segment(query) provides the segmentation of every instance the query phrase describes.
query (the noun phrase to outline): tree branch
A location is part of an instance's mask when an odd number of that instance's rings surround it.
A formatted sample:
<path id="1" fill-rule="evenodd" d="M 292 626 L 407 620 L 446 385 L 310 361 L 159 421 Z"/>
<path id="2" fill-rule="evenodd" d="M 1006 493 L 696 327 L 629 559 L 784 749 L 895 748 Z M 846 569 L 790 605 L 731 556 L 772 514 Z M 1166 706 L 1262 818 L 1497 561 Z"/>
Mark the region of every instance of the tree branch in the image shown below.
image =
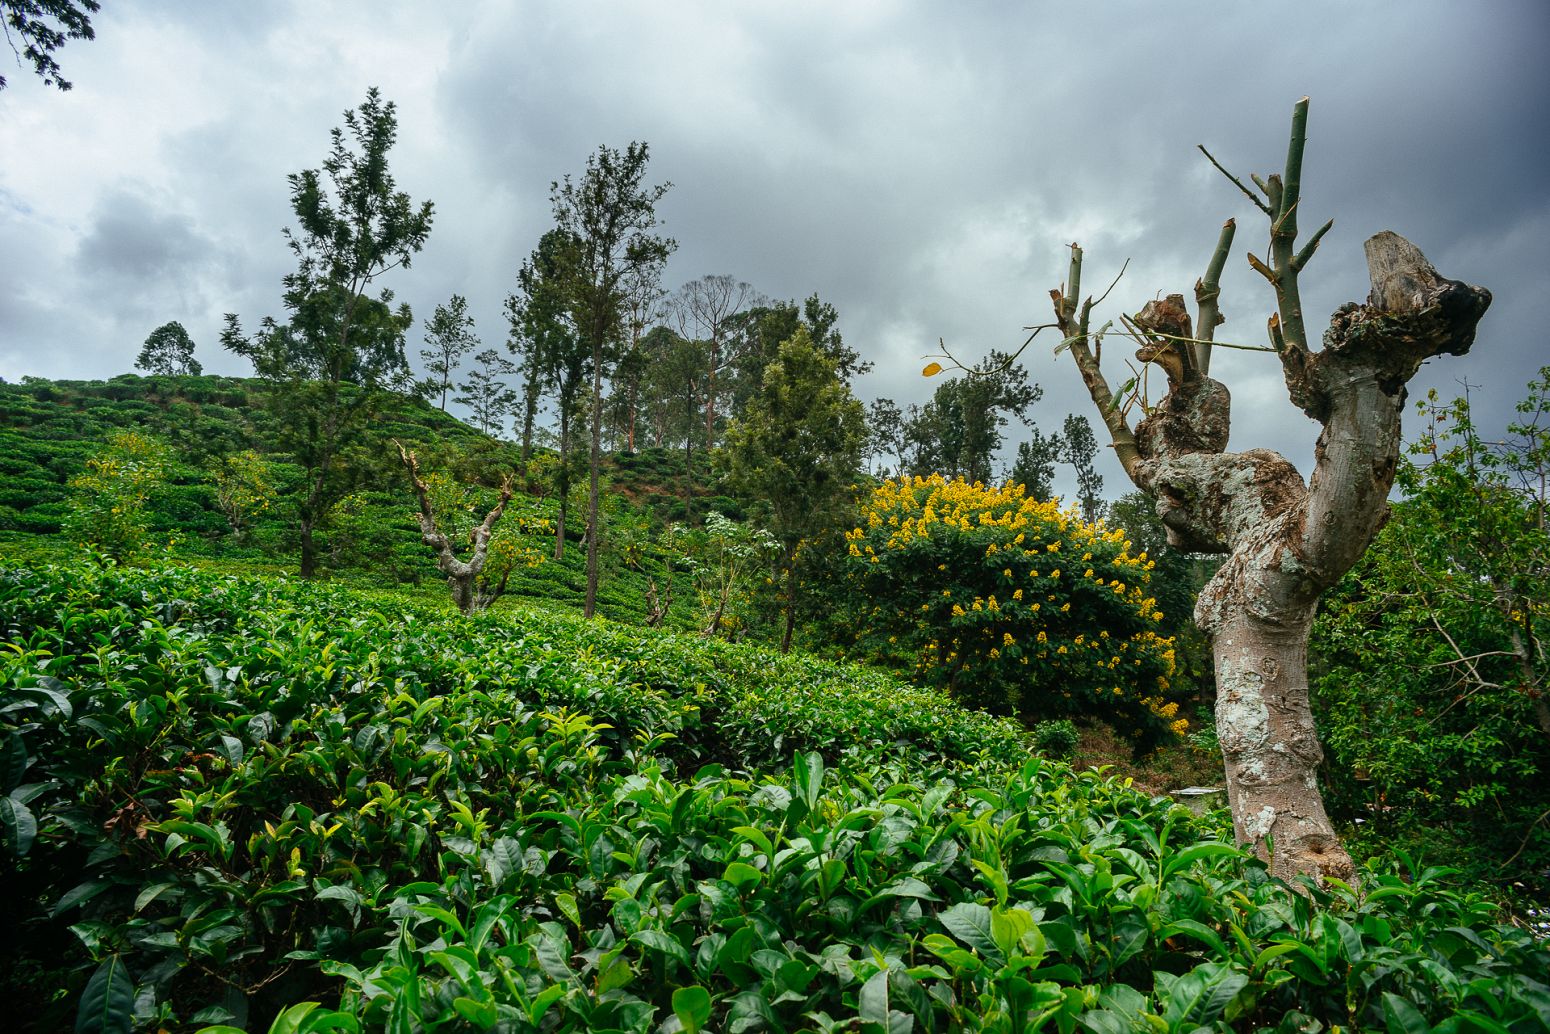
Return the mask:
<path id="1" fill-rule="evenodd" d="M 1224 224 L 1205 275 L 1195 286 L 1198 314 L 1196 329 L 1197 340 L 1191 343 L 1197 369 L 1202 377 L 1208 376 L 1215 327 L 1226 321 L 1220 314 L 1219 302 L 1220 290 L 1219 281 L 1235 234 L 1236 224 L 1230 217 Z"/>
<path id="2" fill-rule="evenodd" d="M 1134 434 L 1116 403 L 1111 390 L 1088 344 L 1088 322 L 1092 306 L 1091 300 L 1082 306 L 1078 318 L 1077 301 L 1080 289 L 1082 252 L 1078 245 L 1072 244 L 1067 294 L 1058 289 L 1051 292 L 1057 322 L 1075 360 L 1091 398 L 1102 416 L 1119 460 L 1127 475 L 1140 488 L 1139 466 L 1141 458 Z"/>
<path id="3" fill-rule="evenodd" d="M 1272 212 L 1260 198 L 1246 187 L 1239 179 L 1225 169 L 1203 145 L 1196 146 L 1207 158 L 1216 169 L 1243 192 L 1246 197 L 1268 216 L 1273 216 Z M 1264 185 L 1256 175 L 1251 177 L 1262 190 L 1266 189 Z"/>

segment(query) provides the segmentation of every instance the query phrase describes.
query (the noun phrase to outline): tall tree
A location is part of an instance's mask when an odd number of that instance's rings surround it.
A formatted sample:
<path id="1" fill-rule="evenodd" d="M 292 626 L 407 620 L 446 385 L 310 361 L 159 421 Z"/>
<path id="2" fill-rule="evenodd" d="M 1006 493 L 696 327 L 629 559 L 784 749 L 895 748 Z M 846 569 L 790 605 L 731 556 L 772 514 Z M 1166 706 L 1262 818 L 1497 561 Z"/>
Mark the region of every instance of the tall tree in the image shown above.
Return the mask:
<path id="1" fill-rule="evenodd" d="M 62 91 L 69 91 L 74 84 L 62 77 L 60 68 L 54 55 L 70 39 L 92 40 L 96 37 L 89 17 L 100 9 L 99 0 L 0 0 L 0 9 L 4 15 L 0 25 L 12 50 L 17 51 L 17 40 L 21 41 L 20 58 L 26 60 L 46 85 L 52 85 Z M 0 74 L 0 91 L 6 87 L 7 79 Z"/>
<path id="2" fill-rule="evenodd" d="M 1077 493 L 1084 520 L 1090 523 L 1098 520 L 1104 509 L 1102 496 L 1103 478 L 1096 470 L 1097 442 L 1091 426 L 1086 417 L 1078 414 L 1067 414 L 1060 439 L 1060 451 L 1063 459 L 1074 468 L 1077 480 Z"/>
<path id="3" fill-rule="evenodd" d="M 869 372 L 874 364 L 862 360 L 857 352 L 846 345 L 837 327 L 838 315 L 833 305 L 825 302 L 815 293 L 800 304 L 794 301 L 783 301 L 751 307 L 734 320 L 733 332 L 739 340 L 733 346 L 737 359 L 731 406 L 731 416 L 738 416 L 748 400 L 761 389 L 764 367 L 776 357 L 780 344 L 793 336 L 799 327 L 805 326 L 815 346 L 835 362 L 839 376 L 849 387 L 856 376 Z"/>
<path id="4" fill-rule="evenodd" d="M 704 276 L 683 285 L 672 299 L 671 309 L 681 335 L 688 339 L 702 341 L 707 363 L 704 394 L 705 398 L 705 440 L 708 448 L 714 448 L 718 439 L 716 420 L 718 399 L 725 391 L 724 369 L 737 361 L 736 347 L 741 338 L 731 333 L 743 311 L 764 301 L 750 285 L 725 274 Z"/>
<path id="5" fill-rule="evenodd" d="M 851 504 L 851 483 L 859 470 L 866 437 L 865 411 L 839 376 L 835 362 L 816 347 L 804 326 L 779 349 L 775 361 L 766 368 L 760 393 L 751 399 L 741 419 L 728 428 L 727 449 L 732 483 L 739 490 L 763 501 L 771 513 L 770 530 L 780 542 L 786 613 L 782 652 L 790 649 L 797 601 L 797 550 L 801 542 L 839 524 Z"/>
<path id="6" fill-rule="evenodd" d="M 462 358 L 479 346 L 479 339 L 473 332 L 474 320 L 467 310 L 467 299 L 454 293 L 447 304 L 437 306 L 431 318 L 425 322 L 425 343 L 432 347 L 419 351 L 430 376 L 430 390 L 439 391 L 439 407 L 445 412 L 448 392 L 452 384 L 452 376 Z"/>
<path id="7" fill-rule="evenodd" d="M 1028 424 L 1027 409 L 1042 397 L 1042 388 L 1028 381 L 1026 370 L 1013 357 L 994 350 L 963 377 L 940 384 L 926 405 L 912 412 L 905 425 L 905 439 L 914 448 L 914 474 L 925 475 L 933 472 L 970 481 L 990 482 L 995 455 L 1004 441 L 1003 430 L 1011 413 Z"/>
<path id="8" fill-rule="evenodd" d="M 373 88 L 358 109 L 344 112 L 345 128 L 331 131 L 332 147 L 320 170 L 307 170 L 288 176 L 299 229 L 282 231 L 299 267 L 284 278 L 285 324 L 266 316 L 257 335 L 244 336 L 236 314 L 227 314 L 222 346 L 250 360 L 267 387 L 267 403 L 277 423 L 281 446 L 304 471 L 294 499 L 300 534 L 302 576 L 312 577 L 319 566 L 315 532 L 358 480 L 364 461 L 355 451 L 385 390 L 408 376 L 403 342 L 413 319 L 407 304 L 392 308 L 393 293 L 384 288 L 375 299 L 364 293 L 378 277 L 395 268 L 407 268 L 431 232 L 432 203 L 416 205 L 397 188 L 386 161 L 397 134 L 396 108 Z"/>
<path id="9" fill-rule="evenodd" d="M 136 366 L 154 375 L 176 376 L 183 375 L 198 376 L 202 371 L 202 365 L 192 357 L 196 346 L 180 322 L 171 321 L 153 330 L 146 340 L 136 362 Z"/>
<path id="10" fill-rule="evenodd" d="M 579 339 L 589 348 L 592 374 L 585 614 L 589 619 L 595 613 L 598 578 L 601 424 L 603 409 L 603 380 L 607 365 L 614 359 L 621 337 L 630 284 L 640 279 L 655 280 L 676 242 L 653 232 L 659 224 L 654 208 L 671 184 L 645 185 L 648 145 L 634 141 L 621 151 L 603 146 L 590 158 L 579 181 L 568 176 L 551 185 L 551 199 L 556 225 L 575 241 L 574 261 L 568 265 L 567 292 Z"/>
<path id="11" fill-rule="evenodd" d="M 1012 482 L 1023 484 L 1029 497 L 1042 501 L 1053 498 L 1053 480 L 1056 463 L 1062 454 L 1063 446 L 1060 434 L 1044 435 L 1039 428 L 1033 427 L 1028 441 L 1019 443 L 1017 454 L 1010 475 Z"/>
<path id="12" fill-rule="evenodd" d="M 615 366 L 608 414 L 617 439 L 617 446 L 634 453 L 640 420 L 641 389 L 652 357 L 647 341 L 648 328 L 662 316 L 661 307 L 665 293 L 650 270 L 641 269 L 626 283 L 625 324 L 625 338 L 619 360 Z"/>
<path id="13" fill-rule="evenodd" d="M 515 405 L 517 396 L 500 377 L 516 372 L 517 366 L 492 348 L 481 352 L 474 358 L 481 366 L 470 371 L 467 380 L 458 388 L 462 393 L 454 401 L 469 408 L 474 421 L 485 435 L 499 434 L 507 415 Z"/>
<path id="14" fill-rule="evenodd" d="M 518 291 L 507 298 L 506 308 L 511 330 L 507 346 L 520 357 L 525 382 L 522 397 L 522 460 L 525 467 L 531 459 L 536 414 L 542 397 L 552 392 L 558 409 L 560 461 L 556 468 L 556 491 L 559 507 L 555 524 L 555 560 L 563 559 L 570 507 L 570 494 L 577 399 L 591 371 L 591 350 L 578 331 L 572 295 L 580 243 L 570 231 L 557 227 L 546 232 L 518 274 Z"/>
<path id="15" fill-rule="evenodd" d="M 1196 283 L 1197 319 L 1192 323 L 1181 294 L 1154 300 L 1131 320 L 1142 363 L 1157 363 L 1167 375 L 1168 392 L 1134 429 L 1101 371 L 1089 327 L 1094 301 L 1081 298 L 1082 251 L 1073 244 L 1067 284 L 1052 292 L 1057 326 L 1113 442 L 1118 460 L 1137 487 L 1152 497 L 1174 547 L 1228 557 L 1197 598 L 1195 620 L 1212 640 L 1217 686 L 1217 721 L 1236 836 L 1268 858 L 1275 875 L 1350 878 L 1355 871 L 1327 816 L 1316 777 L 1322 755 L 1309 704 L 1307 665 L 1308 633 L 1320 595 L 1360 559 L 1384 517 L 1399 458 L 1400 420 L 1408 382 L 1428 357 L 1467 353 L 1491 297 L 1487 290 L 1440 277 L 1416 247 L 1392 232 L 1382 232 L 1365 243 L 1372 289 L 1365 305 L 1347 304 L 1334 313 L 1319 352 L 1310 349 L 1298 281 L 1330 223 L 1297 246 L 1308 101 L 1305 97 L 1295 106 L 1284 172 L 1237 185 L 1270 221 L 1269 254 L 1248 261 L 1271 285 L 1278 303 L 1268 325 L 1273 352 L 1280 362 L 1291 401 L 1322 426 L 1308 482 L 1282 455 L 1263 449 L 1226 453 L 1230 418 L 1228 389 L 1208 374 L 1215 329 L 1220 322 L 1219 278 L 1235 233 L 1232 219 L 1223 227 L 1204 277 Z"/>
<path id="16" fill-rule="evenodd" d="M 895 471 L 902 473 L 907 452 L 904 434 L 904 414 L 892 399 L 879 398 L 872 401 L 867 407 L 867 452 L 869 461 L 887 457 L 895 460 Z M 880 475 L 887 476 L 887 466 L 879 461 L 875 466 Z"/>
<path id="17" fill-rule="evenodd" d="M 646 338 L 652 350 L 653 360 L 646 374 L 644 390 L 649 399 L 653 421 L 659 441 L 681 442 L 685 452 L 685 475 L 683 485 L 686 517 L 693 517 L 694 452 L 696 444 L 702 440 L 703 422 L 697 418 L 702 411 L 705 370 L 703 343 L 684 338 L 667 328 L 655 328 Z"/>

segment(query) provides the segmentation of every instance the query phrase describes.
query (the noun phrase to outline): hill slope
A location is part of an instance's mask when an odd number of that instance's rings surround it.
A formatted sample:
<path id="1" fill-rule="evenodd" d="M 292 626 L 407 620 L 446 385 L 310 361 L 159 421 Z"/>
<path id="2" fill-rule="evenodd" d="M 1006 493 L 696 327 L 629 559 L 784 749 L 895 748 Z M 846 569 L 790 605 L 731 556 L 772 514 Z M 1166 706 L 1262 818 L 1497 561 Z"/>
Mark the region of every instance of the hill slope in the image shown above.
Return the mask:
<path id="1" fill-rule="evenodd" d="M 20 384 L 0 383 L 0 540 L 55 549 L 45 538 L 59 533 L 68 511 L 68 484 L 115 429 L 145 431 L 173 448 L 167 484 L 151 495 L 150 530 L 162 538 L 177 537 L 181 554 L 289 565 L 295 562 L 294 530 L 283 500 L 258 517 L 249 536 L 235 541 L 217 504 L 213 473 L 223 458 L 253 448 L 274 464 L 274 479 L 282 488 L 300 473 L 277 448 L 257 380 L 223 377 L 146 377 L 128 374 L 105 381 L 49 381 L 30 377 Z M 433 558 L 409 516 L 415 505 L 396 456 L 395 440 L 421 452 L 425 472 L 444 470 L 465 481 L 498 482 L 500 473 L 518 468 L 517 446 L 488 437 L 418 398 L 390 397 L 383 418 L 370 429 L 367 455 L 374 456 L 358 492 L 324 534 L 332 574 L 379 585 L 440 585 Z M 630 513 L 634 499 L 651 511 L 636 518 L 647 522 L 683 514 L 682 458 L 661 449 L 650 449 L 612 461 L 610 506 Z M 586 584 L 581 551 L 568 548 L 566 558 L 513 572 L 510 593 L 568 606 L 580 606 Z M 606 570 L 599 603 L 603 612 L 620 619 L 641 621 L 647 576 L 661 577 L 661 561 L 647 549 L 638 570 L 619 563 Z M 522 539 L 535 555 L 550 555 L 553 537 L 536 531 Z M 556 502 L 542 493 L 526 507 L 537 519 L 553 518 Z M 573 517 L 567 529 L 568 542 L 579 545 L 583 522 Z M 689 602 L 680 599 L 671 619 L 689 624 Z M 712 496 L 703 503 L 736 514 L 733 501 Z"/>

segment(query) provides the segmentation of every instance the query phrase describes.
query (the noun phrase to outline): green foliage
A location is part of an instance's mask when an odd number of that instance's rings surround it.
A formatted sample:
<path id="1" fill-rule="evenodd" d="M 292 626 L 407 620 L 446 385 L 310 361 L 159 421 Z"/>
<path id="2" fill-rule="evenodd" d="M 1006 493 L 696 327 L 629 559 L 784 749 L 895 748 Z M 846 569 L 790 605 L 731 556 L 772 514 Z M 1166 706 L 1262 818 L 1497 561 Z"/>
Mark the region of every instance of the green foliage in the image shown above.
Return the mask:
<path id="1" fill-rule="evenodd" d="M 1025 368 L 1006 353 L 993 351 L 964 376 L 940 384 L 924 407 L 910 406 L 903 430 L 911 453 L 907 473 L 920 476 L 938 474 L 971 482 L 991 480 L 991 464 L 1004 439 L 1003 430 L 1011 413 L 1025 424 L 1029 422 L 1027 411 L 1042 396 L 1042 389 L 1029 381 Z"/>
<path id="2" fill-rule="evenodd" d="M 1033 742 L 1040 755 L 1068 762 L 1074 755 L 1079 744 L 1080 736 L 1075 724 L 1068 719 L 1059 719 L 1036 723 L 1032 730 Z"/>
<path id="3" fill-rule="evenodd" d="M 98 0 L 0 0 L 0 10 L 3 10 L 5 35 L 19 59 L 24 58 L 46 85 L 52 85 L 62 91 L 70 90 L 73 84 L 62 77 L 60 67 L 54 55 L 69 39 L 95 39 L 90 16 L 98 12 L 100 7 Z M 6 86 L 6 78 L 0 74 L 0 91 Z M 21 43 L 20 52 L 15 46 L 18 39 Z"/>
<path id="4" fill-rule="evenodd" d="M 202 372 L 202 366 L 192 357 L 196 346 L 181 323 L 173 321 L 156 328 L 148 337 L 136 361 L 136 367 L 154 375 L 171 376 L 199 376 Z"/>
<path id="5" fill-rule="evenodd" d="M 679 556 L 677 563 L 687 574 L 693 587 L 698 610 L 698 624 L 704 636 L 722 635 L 729 639 L 735 639 L 746 633 L 750 619 L 750 609 L 757 585 L 766 579 L 769 568 L 779 549 L 779 543 L 771 533 L 755 525 L 735 522 L 719 513 L 710 512 L 699 529 L 680 524 L 672 526 L 665 537 L 666 548 Z"/>
<path id="6" fill-rule="evenodd" d="M 901 669 L 973 706 L 1032 717 L 1102 717 L 1144 748 L 1181 734 L 1187 726 L 1169 694 L 1175 656 L 1171 641 L 1157 634 L 1163 617 L 1149 588 L 1151 562 L 1144 553 L 1131 554 L 1123 531 L 1085 524 L 1053 503 L 1029 499 L 1020 485 L 992 488 L 935 477 L 886 481 L 863 506 L 862 525 L 849 533 L 846 615 L 850 635 L 864 655 Z"/>
<path id="7" fill-rule="evenodd" d="M 327 522 L 330 512 L 362 480 L 363 440 L 384 406 L 383 388 L 408 385 L 403 336 L 414 323 L 407 304 L 392 308 L 393 293 L 385 288 L 375 299 L 364 294 L 374 280 L 390 268 L 408 267 L 430 234 L 432 203 L 415 207 L 407 193 L 397 190 L 386 159 L 397 135 L 396 107 L 373 88 L 358 109 L 344 112 L 345 128 L 331 131 L 332 147 L 320 170 L 310 169 L 288 176 L 299 229 L 283 231 L 299 266 L 284 278 L 285 324 L 266 317 L 255 336 L 244 335 L 237 317 L 230 313 L 220 341 L 227 349 L 250 360 L 267 387 L 267 408 L 277 427 L 282 448 L 304 472 L 292 492 L 300 533 L 302 575 L 309 578 L 318 571 L 314 533 Z"/>
<path id="8" fill-rule="evenodd" d="M 468 408 L 474 424 L 485 434 L 500 436 L 507 416 L 513 409 L 517 400 L 517 393 L 507 387 L 501 377 L 516 372 L 517 366 L 492 348 L 480 352 L 474 357 L 480 366 L 469 371 L 466 381 L 457 388 L 463 393 L 453 400 Z"/>
<path id="9" fill-rule="evenodd" d="M 137 431 L 114 431 L 98 452 L 86 461 L 86 470 L 69 481 L 70 509 L 62 530 L 73 541 L 117 559 L 132 556 L 147 547 L 149 526 L 148 501 L 163 481 L 168 460 L 167 446 Z"/>
<path id="10" fill-rule="evenodd" d="M 1297 895 L 1181 809 L 1108 779 L 1033 760 L 1012 728 L 858 669 L 542 616 L 442 620 L 392 599 L 279 581 L 77 567 L 0 576 L 0 624 L 11 648 L 0 655 L 0 729 L 38 830 L 28 855 L 11 861 L 0 966 L 14 1008 L 49 1030 L 88 1016 L 99 1026 L 297 1031 L 405 1029 L 618 1030 L 828 1030 L 856 1024 L 939 1030 L 1146 1030 L 1378 1028 L 1406 1008 L 1426 1023 L 1460 1015 L 1480 1029 L 1528 1030 L 1550 1018 L 1549 951 L 1527 931 L 1491 925 L 1489 904 L 1449 889 L 1438 869 L 1368 872 L 1363 895 L 1338 886 Z"/>
<path id="11" fill-rule="evenodd" d="M 1312 640 L 1322 672 L 1314 681 L 1314 698 L 1333 763 L 1328 798 L 1334 813 L 1348 820 L 1361 818 L 1372 835 L 1425 846 L 1429 856 L 1467 867 L 1478 879 L 1518 885 L 1539 896 L 1549 892 L 1550 842 L 1545 788 L 1550 777 L 1550 666 L 1544 645 L 1550 632 L 1550 534 L 1546 524 L 1545 472 L 1550 469 L 1550 380 L 1549 367 L 1534 381 L 1505 442 L 1485 443 L 1473 423 L 1467 398 L 1441 405 L 1434 394 L 1420 404 L 1424 427 L 1396 479 L 1407 495 L 1359 565 L 1325 599 Z"/>
<path id="12" fill-rule="evenodd" d="M 741 417 L 728 429 L 725 452 L 730 482 L 736 491 L 759 501 L 769 514 L 771 530 L 782 546 L 781 559 L 785 585 L 787 619 L 782 648 L 789 648 L 797 603 L 796 557 L 799 543 L 836 534 L 853 513 L 852 483 L 859 470 L 866 434 L 865 411 L 838 374 L 835 364 L 815 346 L 806 328 L 799 328 L 793 337 L 781 343 L 776 359 L 766 367 L 761 388 L 748 402 Z"/>
<path id="13" fill-rule="evenodd" d="M 269 510 L 276 491 L 273 465 L 255 450 L 249 449 L 226 457 L 215 474 L 216 502 L 227 521 L 234 536 L 240 538 L 246 534 L 255 518 Z"/>
<path id="14" fill-rule="evenodd" d="M 452 383 L 452 376 L 462 357 L 478 347 L 479 341 L 473 332 L 474 320 L 467 310 L 467 299 L 455 293 L 446 304 L 436 306 L 432 318 L 425 322 L 425 342 L 432 347 L 419 352 L 430 376 L 423 387 L 426 392 L 439 396 L 439 407 L 445 412 L 448 392 Z"/>

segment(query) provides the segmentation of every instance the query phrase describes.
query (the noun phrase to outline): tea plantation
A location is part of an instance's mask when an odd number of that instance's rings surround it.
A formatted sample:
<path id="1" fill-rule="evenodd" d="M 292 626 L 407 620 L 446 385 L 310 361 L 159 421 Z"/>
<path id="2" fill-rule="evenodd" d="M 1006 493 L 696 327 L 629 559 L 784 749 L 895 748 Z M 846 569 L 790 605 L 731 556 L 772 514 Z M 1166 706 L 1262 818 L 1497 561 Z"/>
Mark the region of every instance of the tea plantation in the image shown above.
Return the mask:
<path id="1" fill-rule="evenodd" d="M 1550 1028 L 1550 943 L 1494 921 L 1495 907 L 1432 869 L 1367 870 L 1359 887 L 1288 888 L 1224 839 L 1221 826 L 1099 775 L 1031 757 L 1021 729 L 869 670 L 532 610 L 458 618 L 394 595 L 172 568 L 14 565 L 0 575 L 0 811 L 3 821 L 0 972 L 11 1015 L 32 1030 L 307 1031 L 1154 1031 L 1239 1030 L 1537 1031 Z"/>

